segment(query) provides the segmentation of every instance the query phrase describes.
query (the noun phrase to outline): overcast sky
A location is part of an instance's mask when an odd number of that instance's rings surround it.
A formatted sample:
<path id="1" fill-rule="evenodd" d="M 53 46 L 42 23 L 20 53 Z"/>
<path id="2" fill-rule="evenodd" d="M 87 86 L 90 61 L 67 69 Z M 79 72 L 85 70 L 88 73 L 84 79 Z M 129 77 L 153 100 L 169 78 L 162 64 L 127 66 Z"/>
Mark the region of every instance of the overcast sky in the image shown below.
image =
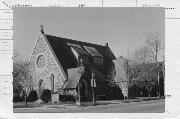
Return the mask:
<path id="1" fill-rule="evenodd" d="M 164 45 L 165 24 L 164 21 L 164 8 L 61 8 L 54 8 L 50 7 L 38 8 L 25 8 L 21 7 L 19 8 L 15 8 L 13 13 L 14 15 L 14 31 L 13 35 L 14 45 L 14 49 L 22 54 L 27 58 L 29 58 L 31 54 L 38 36 L 40 32 L 40 25 L 43 24 L 44 28 L 45 34 L 53 35 L 66 38 L 103 45 L 109 42 L 109 46 L 115 55 L 117 57 L 121 56 L 125 56 L 127 51 L 131 52 L 145 44 L 146 37 L 148 33 L 157 32 L 161 35 L 161 40 Z"/>

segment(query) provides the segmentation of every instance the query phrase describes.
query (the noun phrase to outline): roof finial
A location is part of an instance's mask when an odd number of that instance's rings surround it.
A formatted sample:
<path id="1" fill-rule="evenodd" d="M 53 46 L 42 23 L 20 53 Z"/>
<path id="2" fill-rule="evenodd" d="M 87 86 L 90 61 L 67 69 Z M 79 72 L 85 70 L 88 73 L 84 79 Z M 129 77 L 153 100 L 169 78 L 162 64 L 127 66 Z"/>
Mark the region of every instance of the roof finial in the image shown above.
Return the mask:
<path id="1" fill-rule="evenodd" d="M 109 47 L 107 42 L 106 44 L 105 42 L 105 46 L 108 47 Z"/>
<path id="2" fill-rule="evenodd" d="M 40 29 L 41 33 L 44 34 L 43 24 L 42 26 L 41 24 Z"/>

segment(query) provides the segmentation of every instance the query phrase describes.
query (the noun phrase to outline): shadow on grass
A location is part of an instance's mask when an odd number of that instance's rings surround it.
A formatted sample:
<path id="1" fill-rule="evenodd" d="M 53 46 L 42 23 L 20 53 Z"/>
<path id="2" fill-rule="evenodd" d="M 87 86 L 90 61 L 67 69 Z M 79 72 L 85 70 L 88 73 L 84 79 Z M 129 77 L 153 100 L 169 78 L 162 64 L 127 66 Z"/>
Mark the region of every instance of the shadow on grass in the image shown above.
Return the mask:
<path id="1" fill-rule="evenodd" d="M 41 105 L 28 104 L 27 103 L 27 107 L 25 104 L 19 104 L 21 103 L 17 104 L 13 104 L 13 108 L 30 108 L 41 107 Z"/>
<path id="2" fill-rule="evenodd" d="M 130 98 L 126 100 L 122 100 L 122 103 L 126 103 L 137 102 L 147 101 L 158 100 L 164 99 L 165 98 L 153 97 L 149 97 L 151 98 L 146 97 L 144 98 Z"/>
<path id="3" fill-rule="evenodd" d="M 65 109 L 65 107 L 62 107 L 54 105 L 55 106 L 46 107 L 48 108 L 52 108 L 59 109 L 63 109 L 61 108 Z"/>
<path id="4" fill-rule="evenodd" d="M 106 105 L 113 104 L 118 104 L 120 103 L 116 103 L 112 102 L 114 103 L 110 102 L 96 102 L 95 104 L 91 102 L 86 102 L 88 103 L 81 103 L 80 107 L 94 106 Z"/>

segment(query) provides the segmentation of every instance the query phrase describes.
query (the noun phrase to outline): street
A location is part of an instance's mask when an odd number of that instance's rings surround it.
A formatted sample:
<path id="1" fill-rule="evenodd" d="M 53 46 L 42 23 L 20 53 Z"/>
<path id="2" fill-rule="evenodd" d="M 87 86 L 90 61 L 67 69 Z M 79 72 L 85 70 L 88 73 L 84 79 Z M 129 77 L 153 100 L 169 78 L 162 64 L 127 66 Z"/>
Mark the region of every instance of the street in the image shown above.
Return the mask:
<path id="1" fill-rule="evenodd" d="M 14 108 L 14 112 L 47 112 L 66 113 L 163 113 L 165 110 L 165 100 L 163 99 L 159 100 L 143 101 L 138 102 L 122 103 L 123 102 L 118 100 L 110 101 L 99 101 L 98 100 L 97 105 L 84 106 L 80 106 L 69 104 L 56 104 L 44 105 L 36 107 L 20 108 Z"/>

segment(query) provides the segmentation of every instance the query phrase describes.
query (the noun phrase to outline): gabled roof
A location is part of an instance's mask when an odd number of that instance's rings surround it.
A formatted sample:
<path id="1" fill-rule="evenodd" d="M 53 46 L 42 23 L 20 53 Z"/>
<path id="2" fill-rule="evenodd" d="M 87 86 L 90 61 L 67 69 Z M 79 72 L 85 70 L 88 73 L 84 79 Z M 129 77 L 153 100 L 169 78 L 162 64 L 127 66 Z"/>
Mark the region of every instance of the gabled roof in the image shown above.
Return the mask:
<path id="1" fill-rule="evenodd" d="M 58 45 L 59 47 L 60 43 L 67 44 L 68 46 L 77 47 L 75 48 L 86 49 L 82 47 L 84 47 L 84 46 L 90 50 L 97 55 L 101 55 L 108 58 L 112 59 L 112 60 L 116 58 L 114 54 L 112 52 L 110 48 L 106 46 L 100 45 L 95 44 L 91 43 L 84 42 L 70 39 L 59 37 L 54 36 L 45 34 L 45 35 L 50 42 L 52 41 L 55 43 L 51 43 L 52 47 L 56 46 Z"/>
<path id="2" fill-rule="evenodd" d="M 68 39 L 66 38 L 58 37 L 50 35 L 45 34 L 46 37 L 53 49 L 60 62 L 62 62 L 63 67 L 67 68 L 67 69 L 72 68 L 74 67 L 69 67 L 68 68 L 69 64 L 73 64 L 71 65 L 73 66 L 75 65 L 75 57 L 73 57 L 73 55 L 70 49 L 71 48 L 72 48 L 79 54 L 87 54 L 91 55 L 94 54 L 95 56 L 99 56 L 112 60 L 116 59 L 115 55 L 112 52 L 109 47 L 101 45 L 94 44 L 80 41 Z M 68 61 L 63 61 L 68 58 L 68 59 L 70 60 Z M 90 51 L 91 53 L 88 52 Z M 71 56 L 71 59 L 69 59 L 70 58 Z"/>

